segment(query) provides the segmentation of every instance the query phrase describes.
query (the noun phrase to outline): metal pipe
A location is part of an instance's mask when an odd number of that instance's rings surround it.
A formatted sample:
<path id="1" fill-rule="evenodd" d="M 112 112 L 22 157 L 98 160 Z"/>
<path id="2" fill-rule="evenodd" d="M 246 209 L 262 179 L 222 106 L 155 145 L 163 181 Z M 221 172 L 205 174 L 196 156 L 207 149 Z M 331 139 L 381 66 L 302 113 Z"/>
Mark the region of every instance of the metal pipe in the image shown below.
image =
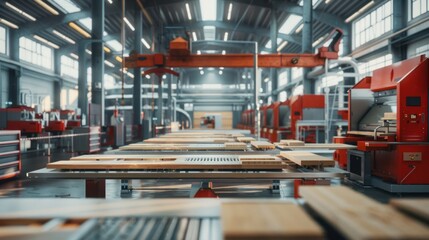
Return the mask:
<path id="1" fill-rule="evenodd" d="M 190 128 L 192 128 L 193 124 L 192 126 L 192 119 L 190 115 L 184 110 L 178 107 L 176 107 L 176 111 L 181 113 L 185 115 L 188 119 L 190 124 Z"/>
<path id="2" fill-rule="evenodd" d="M 176 111 L 177 105 L 177 101 L 176 97 L 172 97 L 173 105 L 173 122 L 176 122 L 176 118 L 177 116 Z"/>

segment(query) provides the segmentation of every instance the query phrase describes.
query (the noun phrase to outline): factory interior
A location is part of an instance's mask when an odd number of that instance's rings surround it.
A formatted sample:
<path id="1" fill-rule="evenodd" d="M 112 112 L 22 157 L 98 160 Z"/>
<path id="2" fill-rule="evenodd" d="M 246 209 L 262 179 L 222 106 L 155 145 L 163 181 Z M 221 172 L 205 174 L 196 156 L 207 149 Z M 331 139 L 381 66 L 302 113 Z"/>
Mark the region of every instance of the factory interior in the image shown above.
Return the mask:
<path id="1" fill-rule="evenodd" d="M 220 240 L 241 239 L 429 239 L 429 0 L 0 0 L 0 239 L 71 239 L 75 240 L 146 239 Z"/>

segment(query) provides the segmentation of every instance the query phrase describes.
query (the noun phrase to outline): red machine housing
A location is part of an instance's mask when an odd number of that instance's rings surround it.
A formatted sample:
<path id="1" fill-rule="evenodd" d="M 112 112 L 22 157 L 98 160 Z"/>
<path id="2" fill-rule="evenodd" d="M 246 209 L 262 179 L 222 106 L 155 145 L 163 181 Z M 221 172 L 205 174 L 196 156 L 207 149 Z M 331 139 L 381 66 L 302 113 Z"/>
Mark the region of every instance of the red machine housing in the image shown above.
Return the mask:
<path id="1" fill-rule="evenodd" d="M 63 120 L 67 120 L 66 123 L 66 129 L 72 129 L 77 127 L 81 127 L 81 123 L 80 116 L 77 116 L 75 111 L 73 110 L 60 110 L 60 119 Z"/>
<path id="2" fill-rule="evenodd" d="M 260 133 L 260 137 L 264 138 L 268 138 L 268 132 L 266 118 L 267 110 L 269 106 L 267 105 L 265 105 L 260 107 L 260 129 L 261 129 Z"/>
<path id="3" fill-rule="evenodd" d="M 397 184 L 429 184 L 429 173 L 428 175 L 429 164 L 428 119 L 429 67 L 429 59 L 423 56 L 419 56 L 373 71 L 373 77 L 365 77 L 349 91 L 349 133 L 344 137 L 338 138 L 334 138 L 334 142 L 340 142 L 352 144 L 356 144 L 359 151 L 371 153 L 372 158 L 371 175 L 376 176 L 385 181 Z M 361 135 L 355 122 L 361 110 L 361 100 L 356 97 L 355 91 L 361 89 L 369 89 L 373 94 L 378 96 L 390 91 L 396 100 L 396 130 L 391 134 L 381 134 L 381 136 L 371 137 Z M 344 152 L 338 151 L 335 156 L 339 161 L 340 165 L 344 166 Z M 356 98 L 358 101 L 352 101 Z"/>
<path id="4" fill-rule="evenodd" d="M 35 134 L 42 133 L 42 122 L 38 120 L 34 119 L 22 119 L 22 112 L 29 112 L 34 113 L 34 109 L 30 107 L 26 106 L 16 106 L 0 109 L 1 119 L 1 124 L 3 129 L 8 130 L 20 130 L 22 134 Z"/>
<path id="5" fill-rule="evenodd" d="M 45 131 L 50 132 L 64 132 L 66 129 L 66 124 L 64 120 L 51 120 L 47 126 L 45 127 Z"/>

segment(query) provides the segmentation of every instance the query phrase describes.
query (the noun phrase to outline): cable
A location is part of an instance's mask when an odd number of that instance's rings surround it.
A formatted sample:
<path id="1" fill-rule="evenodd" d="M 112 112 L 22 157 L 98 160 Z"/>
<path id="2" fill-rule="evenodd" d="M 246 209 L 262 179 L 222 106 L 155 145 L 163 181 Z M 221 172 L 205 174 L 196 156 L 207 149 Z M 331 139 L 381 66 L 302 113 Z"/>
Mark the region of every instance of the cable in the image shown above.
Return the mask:
<path id="1" fill-rule="evenodd" d="M 400 184 L 402 184 L 405 180 L 416 168 L 416 166 L 414 165 L 408 165 L 413 167 L 407 175 L 401 180 Z"/>

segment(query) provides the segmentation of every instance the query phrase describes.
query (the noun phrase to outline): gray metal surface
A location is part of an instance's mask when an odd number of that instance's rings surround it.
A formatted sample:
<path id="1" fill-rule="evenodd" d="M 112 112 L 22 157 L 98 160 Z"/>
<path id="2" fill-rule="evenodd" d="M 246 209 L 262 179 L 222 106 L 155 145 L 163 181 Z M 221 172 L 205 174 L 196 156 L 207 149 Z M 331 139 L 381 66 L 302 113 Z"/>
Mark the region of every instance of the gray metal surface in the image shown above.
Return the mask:
<path id="1" fill-rule="evenodd" d="M 359 122 L 369 109 L 374 103 L 374 98 L 372 93 L 371 90 L 367 89 L 350 89 L 350 95 L 351 97 L 349 102 L 350 114 L 351 117 L 350 122 L 350 127 L 349 129 L 353 131 L 359 130 L 358 127 Z"/>
<path id="2" fill-rule="evenodd" d="M 279 109 L 279 124 L 280 128 L 289 128 L 291 127 L 290 116 L 290 110 L 289 106 L 280 106 Z"/>
<path id="3" fill-rule="evenodd" d="M 402 184 L 394 184 L 386 182 L 376 177 L 371 177 L 371 185 L 375 187 L 386 191 L 392 193 L 429 193 L 429 185 L 420 185 L 412 184 L 414 185 Z"/>

